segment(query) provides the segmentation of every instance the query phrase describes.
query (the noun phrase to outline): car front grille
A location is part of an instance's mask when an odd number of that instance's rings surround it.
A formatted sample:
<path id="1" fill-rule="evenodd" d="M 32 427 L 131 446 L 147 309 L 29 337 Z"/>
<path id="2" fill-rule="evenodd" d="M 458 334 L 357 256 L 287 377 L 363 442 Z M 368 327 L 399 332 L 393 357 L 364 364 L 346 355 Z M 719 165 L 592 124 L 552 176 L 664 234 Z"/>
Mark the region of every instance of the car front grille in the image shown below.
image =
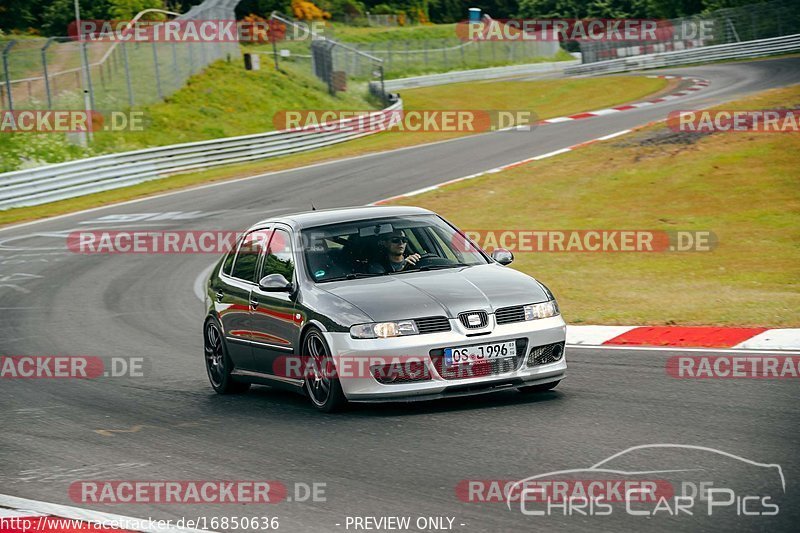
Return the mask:
<path id="1" fill-rule="evenodd" d="M 527 359 L 527 366 L 530 367 L 543 365 L 553 363 L 559 360 L 563 357 L 565 343 L 563 342 L 534 347 L 533 347 L 530 352 Z"/>
<path id="2" fill-rule="evenodd" d="M 507 307 L 496 310 L 495 313 L 496 321 L 498 325 L 511 323 L 524 321 L 525 317 L 524 306 L 514 306 L 512 307 Z"/>
<path id="3" fill-rule="evenodd" d="M 469 329 L 476 329 L 485 328 L 488 324 L 488 314 L 484 311 L 469 311 L 467 312 L 463 312 L 458 315 L 459 320 L 463 326 Z M 477 316 L 478 320 L 475 324 L 470 323 L 470 317 L 474 317 Z"/>
<path id="4" fill-rule="evenodd" d="M 443 379 L 448 380 L 475 378 L 498 375 L 514 371 L 518 368 L 525 357 L 527 345 L 527 339 L 515 339 L 517 356 L 513 358 L 507 358 L 494 360 L 482 363 L 476 363 L 469 365 L 456 365 L 444 368 L 444 350 L 440 349 L 430 350 L 430 356 L 436 370 Z"/>
<path id="5" fill-rule="evenodd" d="M 450 331 L 452 329 L 448 318 L 443 316 L 435 316 L 433 317 L 427 317 L 414 319 L 420 334 L 434 333 Z"/>

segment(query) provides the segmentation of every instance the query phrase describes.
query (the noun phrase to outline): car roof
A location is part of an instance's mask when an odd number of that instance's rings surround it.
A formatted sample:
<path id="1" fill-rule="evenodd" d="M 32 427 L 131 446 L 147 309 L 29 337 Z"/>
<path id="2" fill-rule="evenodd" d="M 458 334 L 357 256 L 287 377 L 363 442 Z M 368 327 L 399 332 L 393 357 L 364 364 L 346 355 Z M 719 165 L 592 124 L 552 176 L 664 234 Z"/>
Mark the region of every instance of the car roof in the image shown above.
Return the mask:
<path id="1" fill-rule="evenodd" d="M 297 230 L 324 225 L 387 217 L 434 214 L 433 212 L 423 208 L 406 206 L 360 206 L 362 207 L 338 208 L 310 211 L 284 215 L 263 220 L 254 226 L 280 222 L 288 225 Z"/>

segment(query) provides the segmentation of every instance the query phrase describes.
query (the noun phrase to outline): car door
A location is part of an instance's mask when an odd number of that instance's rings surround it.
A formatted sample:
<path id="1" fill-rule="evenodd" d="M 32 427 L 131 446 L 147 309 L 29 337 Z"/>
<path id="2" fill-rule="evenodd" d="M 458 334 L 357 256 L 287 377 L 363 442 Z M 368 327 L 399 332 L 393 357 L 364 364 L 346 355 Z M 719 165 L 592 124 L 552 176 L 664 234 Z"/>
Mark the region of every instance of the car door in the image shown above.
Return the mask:
<path id="1" fill-rule="evenodd" d="M 261 290 L 256 283 L 250 296 L 254 362 L 257 371 L 280 377 L 286 377 L 285 362 L 280 359 L 292 356 L 298 344 L 301 322 L 297 316 L 295 299 L 297 287 L 297 278 L 295 272 L 296 262 L 291 230 L 287 227 L 275 225 L 272 235 L 261 265 L 259 279 L 272 274 L 281 274 L 294 285 L 293 292 L 269 292 Z"/>
<path id="2" fill-rule="evenodd" d="M 224 332 L 228 354 L 236 368 L 254 370 L 254 362 L 251 344 L 253 340 L 252 329 L 252 319 L 250 311 L 250 296 L 255 284 L 258 262 L 269 236 L 267 228 L 260 228 L 250 232 L 241 239 L 230 264 L 226 260 L 216 285 L 213 289 L 216 307 Z"/>

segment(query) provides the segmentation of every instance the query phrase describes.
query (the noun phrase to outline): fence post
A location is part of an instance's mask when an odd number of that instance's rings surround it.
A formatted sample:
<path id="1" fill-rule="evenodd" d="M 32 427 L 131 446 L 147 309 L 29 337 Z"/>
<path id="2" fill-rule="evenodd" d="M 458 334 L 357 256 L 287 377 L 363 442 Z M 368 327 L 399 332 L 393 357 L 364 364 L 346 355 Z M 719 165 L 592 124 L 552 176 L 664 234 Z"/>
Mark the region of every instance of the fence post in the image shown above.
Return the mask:
<path id="1" fill-rule="evenodd" d="M 392 56 L 392 45 L 393 41 L 389 41 L 387 47 L 387 54 L 386 69 L 390 69 L 391 68 Z"/>
<path id="2" fill-rule="evenodd" d="M 194 72 L 193 49 L 193 44 L 195 44 L 191 42 L 187 42 L 183 44 L 188 48 L 188 59 L 189 69 L 188 73 L 190 77 Z"/>
<path id="3" fill-rule="evenodd" d="M 6 88 L 7 93 L 8 105 L 10 111 L 13 111 L 13 103 L 12 90 L 10 80 L 10 73 L 8 63 L 8 54 L 13 46 L 16 44 L 17 40 L 11 40 L 4 48 L 2 54 Z"/>
<path id="4" fill-rule="evenodd" d="M 134 96 L 133 92 L 132 87 L 131 75 L 129 66 L 128 55 L 125 40 L 120 43 L 122 58 L 123 56 L 123 65 L 125 73 L 126 84 L 128 95 L 129 105 L 132 109 L 134 105 Z"/>
<path id="5" fill-rule="evenodd" d="M 448 62 L 447 57 L 447 51 L 446 49 L 447 43 L 446 39 L 442 39 L 442 46 L 443 60 L 443 64 L 446 68 Z"/>
<path id="6" fill-rule="evenodd" d="M 423 40 L 424 59 L 424 63 L 427 68 L 428 62 L 428 43 L 427 39 Z"/>
<path id="7" fill-rule="evenodd" d="M 88 59 L 87 44 L 85 40 L 82 40 L 81 45 L 82 52 L 84 63 L 83 64 L 87 88 L 83 90 L 88 90 L 89 96 L 89 102 L 91 106 L 91 109 L 95 109 L 95 102 L 92 79 L 91 78 L 91 71 Z"/>
<path id="8" fill-rule="evenodd" d="M 161 86 L 160 77 L 160 73 L 158 63 L 157 44 L 154 40 L 152 50 L 153 50 L 154 70 L 156 82 L 157 93 L 159 100 L 163 99 L 163 94 Z"/>
<path id="9" fill-rule="evenodd" d="M 464 48 L 465 44 L 463 43 L 458 44 L 461 56 L 461 59 L 462 67 L 465 63 L 465 55 Z"/>
<path id="10" fill-rule="evenodd" d="M 171 49 L 173 65 L 173 70 L 175 85 L 176 89 L 180 87 L 180 71 L 178 62 L 177 55 L 176 45 L 174 41 L 171 41 Z"/>
<path id="11" fill-rule="evenodd" d="M 47 41 L 41 50 L 42 62 L 43 68 L 43 72 L 48 109 L 52 109 L 52 103 L 51 90 L 49 80 L 47 64 L 47 59 L 46 55 L 47 49 L 53 42 L 53 37 L 47 39 Z"/>

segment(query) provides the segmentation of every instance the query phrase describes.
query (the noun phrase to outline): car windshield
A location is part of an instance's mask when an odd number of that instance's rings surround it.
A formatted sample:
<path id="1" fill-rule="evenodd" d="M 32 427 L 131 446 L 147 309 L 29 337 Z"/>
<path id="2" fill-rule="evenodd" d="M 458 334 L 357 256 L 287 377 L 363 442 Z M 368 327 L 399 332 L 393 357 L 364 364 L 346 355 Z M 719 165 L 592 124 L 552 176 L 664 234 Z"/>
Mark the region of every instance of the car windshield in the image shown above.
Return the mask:
<path id="1" fill-rule="evenodd" d="M 415 271 L 465 267 L 489 263 L 485 255 L 458 231 L 436 215 L 413 215 L 413 216 L 372 219 L 308 228 L 301 232 L 308 271 L 313 280 L 320 282 L 398 274 Z"/>

